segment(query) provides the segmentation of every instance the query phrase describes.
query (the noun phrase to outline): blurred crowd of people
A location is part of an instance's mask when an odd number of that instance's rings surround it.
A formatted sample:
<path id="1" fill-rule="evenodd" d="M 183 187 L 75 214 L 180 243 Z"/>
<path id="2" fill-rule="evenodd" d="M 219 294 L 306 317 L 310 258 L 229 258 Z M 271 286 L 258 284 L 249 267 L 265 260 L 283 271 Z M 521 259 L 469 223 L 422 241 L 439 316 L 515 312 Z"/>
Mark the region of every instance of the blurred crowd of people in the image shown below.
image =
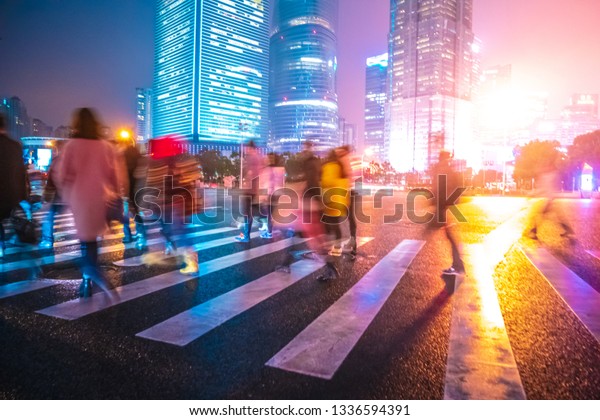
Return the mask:
<path id="1" fill-rule="evenodd" d="M 99 241 L 113 221 L 123 226 L 122 243 L 133 243 L 144 254 L 147 250 L 147 223 L 157 223 L 164 240 L 164 254 L 182 256 L 182 273 L 198 275 L 198 255 L 193 245 L 179 246 L 175 240 L 204 208 L 201 190 L 202 170 L 196 158 L 184 152 L 184 141 L 176 136 L 166 136 L 150 140 L 147 154 L 142 155 L 133 141 L 111 141 L 101 138 L 99 120 L 94 111 L 88 108 L 80 108 L 74 114 L 71 139 L 56 144 L 42 197 L 37 201 L 31 199 L 30 188 L 21 144 L 7 136 L 4 118 L 0 118 L 0 220 L 12 220 L 15 229 L 27 240 L 27 226 L 31 235 L 32 212 L 43 204 L 47 213 L 43 221 L 38 249 L 54 250 L 54 224 L 56 215 L 68 209 L 72 212 L 81 252 L 82 281 L 79 293 L 84 298 L 91 296 L 93 287 L 97 287 L 110 294 L 112 288 L 98 267 Z M 232 238 L 237 242 L 250 244 L 253 225 L 259 223 L 260 238 L 268 240 L 278 236 L 308 239 L 309 249 L 302 257 L 320 260 L 327 268 L 319 279 L 327 280 L 340 276 L 337 263 L 343 255 L 345 260 L 354 260 L 358 252 L 356 210 L 362 163 L 347 145 L 333 148 L 318 158 L 313 141 L 305 140 L 302 153 L 287 158 L 273 153 L 263 154 L 253 141 L 248 141 L 242 148 L 242 171 L 239 190 L 235 193 L 232 211 L 238 214 L 239 235 Z M 432 170 L 433 196 L 446 198 L 450 192 L 459 187 L 450 152 L 441 151 L 437 165 Z M 443 201 L 427 231 L 444 228 L 452 250 L 452 265 L 444 274 L 462 274 L 465 270 L 458 239 L 446 221 L 445 212 L 456 203 Z M 286 272 L 300 253 L 288 253 L 278 269 Z M 0 223 L 0 259 L 4 256 L 6 239 L 4 223 Z M 552 195 L 548 193 L 549 200 L 541 215 L 547 213 L 552 203 Z M 343 239 L 346 222 L 350 238 L 344 243 Z M 568 235 L 572 234 L 571 228 L 561 222 Z M 536 224 L 529 233 L 536 238 Z"/>
<path id="2" fill-rule="evenodd" d="M 32 198 L 21 144 L 7 136 L 5 119 L 0 115 L 0 210 L 0 220 L 12 222 L 18 240 L 22 240 L 23 227 L 28 225 L 31 237 L 25 242 L 37 242 L 35 224 L 32 215 L 33 203 L 39 202 L 38 209 L 43 202 L 47 213 L 42 225 L 39 249 L 53 250 L 54 246 L 54 224 L 56 215 L 68 209 L 72 212 L 76 230 L 76 236 L 80 242 L 82 281 L 79 291 L 80 297 L 91 297 L 94 285 L 111 295 L 113 290 L 98 267 L 98 241 L 106 232 L 111 222 L 115 221 L 123 226 L 123 243 L 136 242 L 136 247 L 142 251 L 147 251 L 145 222 L 138 203 L 145 198 L 136 196 L 137 192 L 150 190 L 156 210 L 155 218 L 165 239 L 165 252 L 169 254 L 177 249 L 172 235 L 186 223 L 185 217 L 192 214 L 192 210 L 183 207 L 196 204 L 196 181 L 201 178 L 201 171 L 195 159 L 180 152 L 171 138 L 155 139 L 151 143 L 154 152 L 145 158 L 131 141 L 109 141 L 102 138 L 100 132 L 101 125 L 95 112 L 88 108 L 81 108 L 74 113 L 71 139 L 56 144 L 53 159 L 47 174 L 47 180 L 41 197 Z M 185 266 L 180 271 L 194 275 L 198 269 L 197 254 L 184 247 Z M 4 257 L 7 241 L 4 224 L 0 222 L 0 258 Z M 25 220 L 25 225 L 17 225 L 16 220 Z M 131 227 L 132 217 L 135 225 L 135 235 Z"/>

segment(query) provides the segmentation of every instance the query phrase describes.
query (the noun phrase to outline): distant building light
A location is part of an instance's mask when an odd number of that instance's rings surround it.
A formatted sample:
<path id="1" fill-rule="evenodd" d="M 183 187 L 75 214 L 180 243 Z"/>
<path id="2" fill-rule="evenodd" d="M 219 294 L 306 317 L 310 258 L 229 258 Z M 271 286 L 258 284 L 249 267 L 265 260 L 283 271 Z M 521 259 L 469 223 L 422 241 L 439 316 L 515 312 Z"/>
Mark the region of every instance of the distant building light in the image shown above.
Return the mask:
<path id="1" fill-rule="evenodd" d="M 367 58 L 366 63 L 368 67 L 376 66 L 387 67 L 388 65 L 388 53 L 385 53 L 380 55 L 372 57 Z"/>

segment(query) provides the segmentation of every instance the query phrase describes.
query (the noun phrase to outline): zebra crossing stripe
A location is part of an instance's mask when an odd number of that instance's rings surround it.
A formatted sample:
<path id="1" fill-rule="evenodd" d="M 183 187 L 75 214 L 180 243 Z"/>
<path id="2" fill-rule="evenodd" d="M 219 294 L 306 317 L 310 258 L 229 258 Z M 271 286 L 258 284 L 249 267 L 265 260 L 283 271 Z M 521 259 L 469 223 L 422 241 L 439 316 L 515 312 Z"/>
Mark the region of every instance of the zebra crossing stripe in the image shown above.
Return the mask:
<path id="1" fill-rule="evenodd" d="M 65 253 L 50 255 L 39 258 L 35 258 L 0 264 L 0 272 L 6 272 L 28 268 L 34 266 L 40 266 L 69 261 L 75 260 L 81 256 L 80 251 L 76 250 Z M 203 231 L 193 232 L 174 236 L 173 239 L 176 240 L 186 239 L 231 231 L 238 229 L 231 227 L 226 227 Z M 102 254 L 136 248 L 136 243 L 129 243 L 127 244 L 117 244 L 99 248 L 99 254 Z M 163 238 L 155 238 L 147 241 L 147 246 L 165 243 Z"/>
<path id="2" fill-rule="evenodd" d="M 5 251 L 5 255 L 21 253 L 24 251 L 33 251 L 37 250 L 48 251 L 45 249 L 41 249 L 36 245 L 25 245 L 17 247 L 9 248 Z M 77 238 L 72 240 L 60 241 L 54 243 L 54 248 L 64 247 L 68 246 L 77 245 L 81 242 Z M 103 235 L 102 240 L 110 240 L 119 239 L 124 237 L 124 233 L 122 232 Z M 76 229 L 73 230 L 53 232 L 55 236 L 59 236 L 71 234 L 76 234 Z M 159 232 L 161 227 L 150 229 L 147 230 L 147 234 L 151 234 Z M 195 225 L 184 225 L 185 230 L 196 227 Z M 130 246 L 125 248 L 128 249 L 134 246 Z M 136 225 L 132 224 L 132 228 Z"/>
<path id="3" fill-rule="evenodd" d="M 600 294 L 592 287 L 543 248 L 531 249 L 524 249 L 525 254 L 532 263 L 537 269 L 548 281 L 577 316 L 584 325 L 596 339 L 600 343 Z"/>
<path id="4" fill-rule="evenodd" d="M 32 214 L 33 218 L 37 220 L 43 220 L 49 213 L 49 211 L 45 210 L 47 211 L 38 211 Z M 65 219 L 73 217 L 73 213 L 67 213 L 61 212 L 55 214 L 55 220 L 58 219 Z M 210 206 L 208 207 L 204 207 L 204 211 L 209 210 L 214 210 L 223 208 L 223 206 Z"/>
<path id="5" fill-rule="evenodd" d="M 49 212 L 37 212 L 32 215 L 33 217 L 36 221 L 40 221 L 44 220 L 47 216 Z M 55 214 L 54 218 L 56 219 L 54 220 L 66 220 L 71 218 L 74 216 L 70 213 L 68 214 Z"/>
<path id="6" fill-rule="evenodd" d="M 404 240 L 380 261 L 355 285 L 333 305 L 298 335 L 285 347 L 265 364 L 269 366 L 306 375 L 327 379 L 331 379 L 382 307 L 405 273 L 413 260 L 426 242 L 417 240 Z"/>
<path id="7" fill-rule="evenodd" d="M 161 251 L 157 252 L 154 252 L 128 258 L 114 262 L 113 264 L 123 267 L 132 267 L 144 265 L 147 260 L 155 261 L 158 259 L 168 258 L 173 256 L 167 256 Z M 198 252 L 209 249 L 225 245 L 234 243 L 232 237 L 226 237 L 193 245 L 194 251 Z M 212 232 L 206 234 L 208 235 L 235 230 L 235 228 L 222 228 L 204 232 Z M 251 238 L 255 238 L 259 236 L 260 232 L 253 232 L 250 236 Z M 222 232 L 216 232 L 220 230 Z"/>
<path id="8" fill-rule="evenodd" d="M 591 256 L 599 260 L 600 260 L 600 251 L 596 250 L 586 250 L 587 253 Z"/>
<path id="9" fill-rule="evenodd" d="M 188 275 L 182 274 L 177 270 L 120 287 L 115 288 L 111 294 L 113 298 L 109 298 L 101 292 L 94 294 L 91 298 L 83 299 L 75 299 L 37 311 L 37 313 L 68 320 L 74 320 L 106 309 L 117 305 L 181 283 L 184 283 L 194 278 Z M 297 243 L 305 242 L 307 239 L 294 242 L 294 237 L 275 242 L 201 263 L 199 267 L 199 277 L 204 276 L 256 258 L 284 249 Z"/>
<path id="10" fill-rule="evenodd" d="M 247 284 L 192 308 L 146 330 L 136 334 L 136 336 L 156 341 L 182 346 L 186 345 L 229 320 L 281 291 L 323 267 L 324 263 L 311 260 L 304 260 L 291 265 L 291 273 L 273 272 Z"/>
<path id="11" fill-rule="evenodd" d="M 455 276 L 453 307 L 447 361 L 444 395 L 445 400 L 463 400 L 467 399 L 486 400 L 521 400 L 526 398 L 524 390 L 505 326 L 494 283 L 493 275 L 496 267 L 504 258 L 511 247 L 521 236 L 523 219 L 526 215 L 526 211 L 522 210 L 506 222 L 487 235 L 482 243 L 466 247 L 464 256 L 467 261 L 467 275 Z"/>
<path id="12" fill-rule="evenodd" d="M 326 264 L 313 260 L 304 260 L 290 265 L 291 273 L 273 272 L 222 295 L 179 314 L 136 335 L 143 338 L 181 346 L 186 345 L 229 320 L 260 303 L 320 269 Z M 362 246 L 375 238 L 371 237 L 358 239 L 358 245 Z"/>
<path id="13" fill-rule="evenodd" d="M 12 283 L 0 286 L 0 299 L 2 299 L 18 295 L 29 292 L 46 288 L 52 286 L 56 284 L 56 282 L 51 280 L 31 280 Z"/>
<path id="14" fill-rule="evenodd" d="M 59 254 L 60 255 L 50 255 L 39 258 L 30 259 L 13 262 L 4 263 L 0 264 L 0 272 L 8 272 L 21 269 L 27 269 L 36 266 L 40 266 L 63 262 L 77 259 L 81 255 L 79 250 L 77 250 Z M 122 249 L 123 245 L 120 245 L 119 249 Z"/>
<path id="15" fill-rule="evenodd" d="M 21 253 L 25 251 L 31 251 L 40 250 L 39 246 L 35 245 L 24 245 L 22 246 L 9 248 L 5 251 L 5 255 Z M 64 247 L 69 246 L 76 245 L 81 242 L 77 239 L 72 240 L 60 241 L 54 243 L 54 248 Z M 102 240 L 109 240 L 122 238 L 124 235 L 121 231 L 121 233 L 105 235 Z M 71 230 L 54 232 L 55 237 L 60 236 L 67 235 L 76 234 L 76 228 Z M 156 233 L 161 229 L 157 228 L 155 229 L 148 230 L 148 233 Z"/>

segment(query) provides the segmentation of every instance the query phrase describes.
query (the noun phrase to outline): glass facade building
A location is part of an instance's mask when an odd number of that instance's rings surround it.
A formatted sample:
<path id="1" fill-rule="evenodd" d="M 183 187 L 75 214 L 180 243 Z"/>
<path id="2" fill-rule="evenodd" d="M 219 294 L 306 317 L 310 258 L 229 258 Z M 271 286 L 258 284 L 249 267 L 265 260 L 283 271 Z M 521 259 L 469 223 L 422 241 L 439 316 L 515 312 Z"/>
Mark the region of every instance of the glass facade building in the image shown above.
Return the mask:
<path id="1" fill-rule="evenodd" d="M 445 149 L 453 151 L 457 159 L 470 160 L 472 136 L 472 92 L 477 80 L 477 45 L 472 30 L 472 0 L 391 0 L 391 21 L 389 41 L 389 101 L 387 110 L 389 119 L 386 123 L 386 143 L 388 158 L 395 168 L 402 171 L 423 171 L 436 162 L 439 151 Z"/>
<path id="2" fill-rule="evenodd" d="M 142 88 L 136 88 L 136 142 L 141 143 L 145 143 L 152 138 L 152 89 Z"/>
<path id="3" fill-rule="evenodd" d="M 180 134 L 195 142 L 233 144 L 250 137 L 259 143 L 266 143 L 268 131 L 269 21 L 269 0 L 157 0 L 155 23 L 155 63 L 153 93 L 153 135 Z"/>
<path id="4" fill-rule="evenodd" d="M 12 97 L 0 97 L 0 113 L 4 114 L 7 124 L 7 132 L 9 136 L 15 140 L 18 140 L 31 134 L 31 121 L 25 105 L 19 97 L 14 96 Z"/>
<path id="5" fill-rule="evenodd" d="M 366 62 L 365 117 L 364 149 L 370 149 L 374 156 L 381 161 L 385 160 L 384 151 L 385 105 L 387 101 L 387 85 L 388 53 L 368 58 Z"/>
<path id="6" fill-rule="evenodd" d="M 270 115 L 270 147 L 277 152 L 296 152 L 300 150 L 302 142 L 308 139 L 314 142 L 317 150 L 324 150 L 339 145 L 338 126 L 338 108 L 336 88 L 337 50 L 336 34 L 338 10 L 338 0 L 275 0 L 275 5 L 270 46 L 270 64 L 271 78 L 269 107 Z"/>

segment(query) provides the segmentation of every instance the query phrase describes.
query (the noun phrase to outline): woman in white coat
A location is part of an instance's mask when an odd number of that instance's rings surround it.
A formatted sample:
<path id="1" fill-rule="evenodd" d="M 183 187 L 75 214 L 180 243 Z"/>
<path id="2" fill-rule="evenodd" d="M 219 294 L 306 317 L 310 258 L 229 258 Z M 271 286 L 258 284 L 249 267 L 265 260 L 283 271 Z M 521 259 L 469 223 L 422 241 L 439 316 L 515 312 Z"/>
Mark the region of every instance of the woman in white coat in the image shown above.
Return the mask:
<path id="1" fill-rule="evenodd" d="M 121 203 L 120 182 L 121 160 L 115 148 L 107 141 L 100 139 L 100 125 L 93 111 L 88 108 L 81 108 L 75 112 L 72 127 L 74 131 L 72 137 L 64 147 L 60 163 L 57 169 L 57 181 L 65 200 L 72 210 L 78 238 L 81 244 L 83 280 L 80 289 L 80 297 L 91 297 L 92 281 L 104 290 L 108 291 L 107 283 L 99 272 L 97 264 L 98 254 L 97 237 L 103 234 L 107 228 L 108 209 L 113 202 L 115 207 Z"/>

